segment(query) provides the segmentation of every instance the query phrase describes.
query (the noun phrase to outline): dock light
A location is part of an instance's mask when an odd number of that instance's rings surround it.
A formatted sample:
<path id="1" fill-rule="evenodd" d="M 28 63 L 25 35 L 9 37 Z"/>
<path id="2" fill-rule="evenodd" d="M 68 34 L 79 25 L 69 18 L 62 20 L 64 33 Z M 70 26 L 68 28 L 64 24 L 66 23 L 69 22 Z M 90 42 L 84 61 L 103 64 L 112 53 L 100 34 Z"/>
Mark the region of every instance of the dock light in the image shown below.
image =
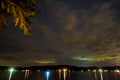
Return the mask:
<path id="1" fill-rule="evenodd" d="M 67 70 L 67 68 L 65 68 L 64 67 L 63 72 L 66 72 Z"/>
<path id="2" fill-rule="evenodd" d="M 25 71 L 25 78 L 24 76 L 25 79 L 29 77 L 29 74 L 30 72 L 27 68 Z"/>
<path id="3" fill-rule="evenodd" d="M 93 72 L 96 72 L 98 70 L 93 70 Z"/>
<path id="4" fill-rule="evenodd" d="M 14 68 L 10 68 L 9 70 L 10 74 L 9 76 L 9 80 L 11 80 L 12 74 L 14 72 Z"/>
<path id="5" fill-rule="evenodd" d="M 120 71 L 120 70 L 116 70 L 114 71 L 119 73 Z"/>
<path id="6" fill-rule="evenodd" d="M 89 69 L 86 71 L 90 72 L 92 70 Z"/>
<path id="7" fill-rule="evenodd" d="M 62 73 L 61 75 L 62 70 L 60 69 L 58 70 L 59 74 L 59 80 L 61 80 L 61 77 Z"/>
<path id="8" fill-rule="evenodd" d="M 63 68 L 63 77 L 64 79 L 62 80 L 66 80 L 67 72 L 67 68 Z"/>
<path id="9" fill-rule="evenodd" d="M 108 70 L 104 70 L 104 72 L 108 72 Z"/>
<path id="10" fill-rule="evenodd" d="M 103 72 L 103 70 L 101 69 L 99 69 L 99 72 Z"/>
<path id="11" fill-rule="evenodd" d="M 10 68 L 9 71 L 12 72 L 14 71 L 14 68 Z"/>
<path id="12" fill-rule="evenodd" d="M 100 75 L 101 80 L 105 80 L 103 78 L 103 70 L 101 69 L 99 69 Z"/>
<path id="13" fill-rule="evenodd" d="M 116 72 L 119 74 L 120 74 L 120 70 L 113 70 Z"/>
<path id="14" fill-rule="evenodd" d="M 61 69 L 57 70 L 60 72 L 61 72 Z"/>
<path id="15" fill-rule="evenodd" d="M 45 72 L 45 73 L 47 80 L 49 80 L 50 75 L 50 71 L 49 70 Z"/>

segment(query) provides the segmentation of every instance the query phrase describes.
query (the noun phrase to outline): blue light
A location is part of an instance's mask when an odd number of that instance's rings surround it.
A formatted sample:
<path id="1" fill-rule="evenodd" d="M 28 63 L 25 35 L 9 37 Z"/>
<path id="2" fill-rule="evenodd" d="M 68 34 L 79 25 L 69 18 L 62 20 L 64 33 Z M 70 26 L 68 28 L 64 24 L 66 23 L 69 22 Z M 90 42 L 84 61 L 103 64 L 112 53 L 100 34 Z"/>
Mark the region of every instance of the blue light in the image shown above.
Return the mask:
<path id="1" fill-rule="evenodd" d="M 49 70 L 45 72 L 45 73 L 47 80 L 49 79 L 50 75 L 50 71 Z"/>

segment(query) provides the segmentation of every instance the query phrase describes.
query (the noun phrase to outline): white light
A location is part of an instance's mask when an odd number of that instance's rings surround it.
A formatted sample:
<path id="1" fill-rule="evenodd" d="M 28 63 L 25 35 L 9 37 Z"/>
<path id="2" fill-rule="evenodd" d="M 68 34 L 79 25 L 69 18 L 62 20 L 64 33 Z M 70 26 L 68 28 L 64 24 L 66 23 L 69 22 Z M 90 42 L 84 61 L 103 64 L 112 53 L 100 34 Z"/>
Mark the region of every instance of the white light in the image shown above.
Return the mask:
<path id="1" fill-rule="evenodd" d="M 27 69 L 25 71 L 25 77 L 24 77 L 26 80 L 29 76 L 30 71 Z"/>
<path id="2" fill-rule="evenodd" d="M 66 80 L 67 73 L 67 69 L 65 67 L 63 70 L 63 77 L 64 79 L 62 80 Z"/>
<path id="3" fill-rule="evenodd" d="M 93 70 L 93 72 L 96 72 L 96 70 Z"/>
<path id="4" fill-rule="evenodd" d="M 120 72 L 120 70 L 113 70 L 116 72 Z"/>
<path id="5" fill-rule="evenodd" d="M 11 80 L 12 74 L 14 70 L 14 68 L 10 68 L 9 71 L 10 71 L 9 80 Z"/>
<path id="6" fill-rule="evenodd" d="M 101 69 L 99 69 L 99 72 L 103 72 L 103 70 Z"/>

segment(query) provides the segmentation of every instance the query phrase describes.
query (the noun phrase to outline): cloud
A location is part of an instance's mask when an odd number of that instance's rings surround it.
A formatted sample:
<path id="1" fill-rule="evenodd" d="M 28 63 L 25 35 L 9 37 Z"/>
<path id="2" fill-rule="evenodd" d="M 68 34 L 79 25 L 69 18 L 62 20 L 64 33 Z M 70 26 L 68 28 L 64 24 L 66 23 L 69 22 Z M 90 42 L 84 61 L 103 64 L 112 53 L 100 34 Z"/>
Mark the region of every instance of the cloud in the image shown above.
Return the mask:
<path id="1" fill-rule="evenodd" d="M 88 61 L 86 62 L 91 63 L 95 63 L 107 61 L 113 61 L 110 63 L 114 64 L 114 62 L 119 61 L 120 61 L 120 54 L 118 53 L 95 53 L 91 54 L 93 53 L 89 54 L 85 56 L 80 55 L 80 54 L 72 57 L 73 60 Z"/>
<path id="2" fill-rule="evenodd" d="M 87 9 L 82 8 L 79 10 L 78 11 L 71 9 L 71 6 L 69 5 L 64 4 L 64 6 L 62 3 L 58 5 L 55 9 L 55 10 L 52 15 L 54 19 L 57 24 L 57 28 L 59 29 L 59 34 L 53 33 L 51 34 L 57 34 L 51 39 L 57 40 L 61 43 L 65 45 L 71 46 L 75 47 L 86 46 L 86 48 L 92 51 L 94 51 L 98 49 L 100 50 L 104 50 L 107 49 L 108 45 L 113 43 L 113 39 L 115 41 L 117 41 L 118 36 L 116 36 L 116 34 L 120 33 L 115 31 L 119 29 L 118 27 L 115 27 L 116 25 L 117 24 L 114 16 L 115 16 L 113 10 L 112 11 L 111 6 L 114 4 L 112 3 L 107 3 L 94 5 L 94 6 L 86 10 Z M 59 7 L 61 5 L 63 6 Z M 58 3 L 53 3 L 56 4 Z"/>
<path id="3" fill-rule="evenodd" d="M 56 0 L 52 0 L 50 1 L 46 0 L 47 6 L 48 9 L 49 7 L 50 13 L 51 14 L 49 18 L 51 20 L 49 22 L 56 24 L 56 27 L 62 30 L 66 31 L 70 32 L 69 31 L 73 30 L 77 22 L 77 16 L 76 11 L 70 8 L 70 5 L 66 4 L 66 1 Z"/>
<path id="4" fill-rule="evenodd" d="M 65 6 L 66 7 L 62 7 L 56 11 L 56 16 L 55 14 L 56 20 L 56 21 L 60 27 L 61 28 L 63 28 L 61 29 L 69 32 L 70 30 L 70 32 L 75 30 L 76 24 L 77 26 L 77 22 L 78 18 L 77 20 L 77 15 L 75 11 L 74 10 L 70 10 L 69 7 Z"/>
<path id="5" fill-rule="evenodd" d="M 46 59 L 42 60 L 30 61 L 41 65 L 42 63 L 42 65 L 45 64 L 53 64 L 57 63 L 56 60 L 52 59 L 47 59 L 49 60 Z"/>
<path id="6" fill-rule="evenodd" d="M 15 58 L 17 59 L 12 60 L 10 57 L 9 59 L 3 58 L 5 59 L 0 59 L 0 66 L 33 66 L 34 64 L 34 66 L 38 64 L 34 62 L 33 62 L 29 60 L 24 60 L 20 59 L 22 60 Z"/>
<path id="7" fill-rule="evenodd" d="M 4 66 L 8 65 L 11 66 L 16 66 L 17 64 L 17 62 L 9 60 L 4 59 L 0 59 L 0 66 Z"/>
<path id="8" fill-rule="evenodd" d="M 47 25 L 38 21 L 35 21 L 34 25 L 33 26 L 36 26 L 35 32 L 33 33 L 33 37 L 37 35 L 38 36 L 38 39 L 40 38 L 42 40 L 43 39 L 47 41 L 47 40 L 50 40 L 54 38 L 55 35 L 51 27 L 50 27 L 50 25 Z M 41 38 L 40 38 L 41 37 Z"/>
<path id="9" fill-rule="evenodd" d="M 30 43 L 26 40 L 25 40 L 22 38 L 15 36 L 7 36 L 5 37 L 1 36 L 0 45 L 0 49 L 1 53 L 0 51 L 1 55 L 2 53 L 6 53 L 9 52 L 10 53 L 23 52 L 26 50 L 28 45 L 30 45 Z"/>
<path id="10" fill-rule="evenodd" d="M 110 2 L 108 3 L 106 3 L 94 5 L 88 9 L 86 9 L 82 8 L 77 11 L 72 9 L 70 5 L 67 5 L 63 3 L 61 3 L 56 7 L 55 7 L 52 15 L 53 19 L 50 19 L 56 21 L 53 23 L 57 24 L 57 28 L 59 29 L 59 33 L 53 32 L 55 31 L 50 30 L 48 34 L 48 39 L 50 35 L 55 35 L 51 37 L 51 40 L 56 41 L 57 41 L 65 46 L 63 46 L 65 56 L 73 57 L 72 58 L 73 60 L 77 60 L 89 62 L 97 62 L 102 61 L 113 60 L 114 58 L 114 61 L 119 59 L 120 57 L 120 55 L 110 57 L 114 54 L 120 54 L 117 52 L 120 52 L 119 50 L 119 46 L 117 46 L 119 43 L 119 37 L 118 37 L 120 33 L 118 32 L 119 30 L 119 28 L 115 19 L 115 13 L 111 8 L 111 6 L 114 4 Z M 54 4 L 59 4 L 56 2 L 54 2 L 52 7 L 57 5 Z M 73 51 L 71 54 L 72 49 L 74 49 L 75 47 L 77 51 Z M 44 28 L 47 29 L 47 28 L 48 27 Z M 67 45 L 67 49 L 66 47 Z"/>

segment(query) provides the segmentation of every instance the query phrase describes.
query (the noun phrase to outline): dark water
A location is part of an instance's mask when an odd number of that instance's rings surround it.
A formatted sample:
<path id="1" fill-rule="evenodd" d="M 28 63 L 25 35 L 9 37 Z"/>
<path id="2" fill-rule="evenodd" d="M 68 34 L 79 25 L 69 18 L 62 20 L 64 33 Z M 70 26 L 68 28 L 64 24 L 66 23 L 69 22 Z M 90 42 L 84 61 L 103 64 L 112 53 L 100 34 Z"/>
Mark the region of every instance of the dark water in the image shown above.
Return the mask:
<path id="1" fill-rule="evenodd" d="M 47 79 L 46 73 L 45 75 L 45 71 L 28 71 L 30 72 L 22 71 L 14 71 L 11 75 L 11 79 L 10 76 L 10 72 L 8 71 L 0 71 L 0 80 L 120 80 L 120 74 L 116 72 L 82 72 L 70 71 L 64 72 L 54 71 L 50 71 L 50 75 Z"/>

